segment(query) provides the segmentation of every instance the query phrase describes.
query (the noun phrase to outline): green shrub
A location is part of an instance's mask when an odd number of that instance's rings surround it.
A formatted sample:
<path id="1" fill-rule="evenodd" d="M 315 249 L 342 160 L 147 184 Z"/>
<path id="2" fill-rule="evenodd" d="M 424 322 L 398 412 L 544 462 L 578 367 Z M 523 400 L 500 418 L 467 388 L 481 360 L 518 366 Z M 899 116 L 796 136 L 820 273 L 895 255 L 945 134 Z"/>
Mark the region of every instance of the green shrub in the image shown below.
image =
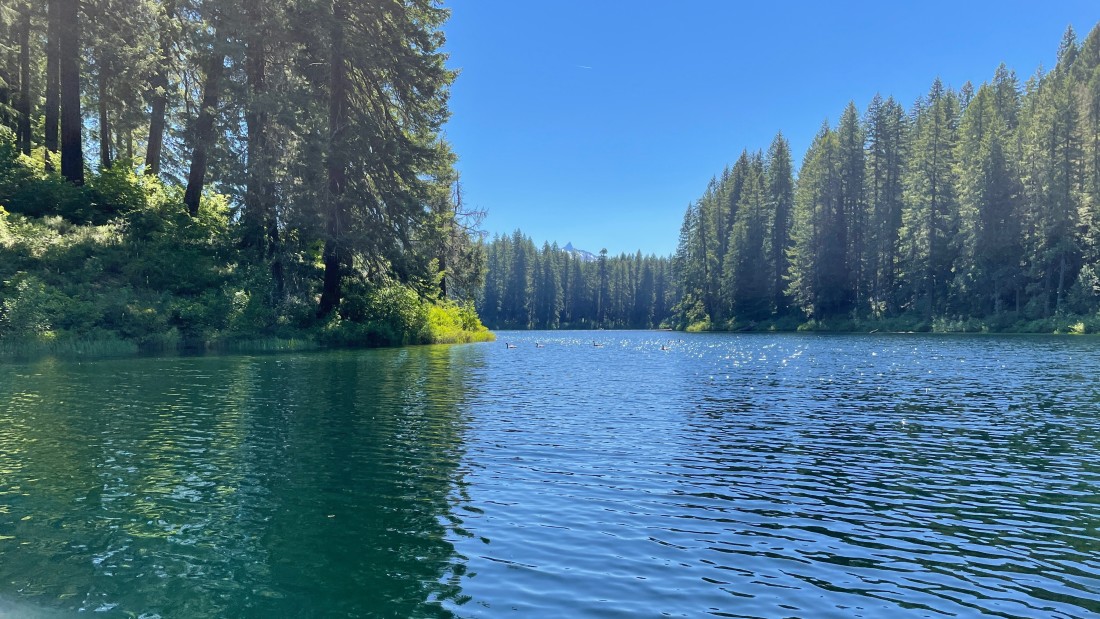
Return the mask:
<path id="1" fill-rule="evenodd" d="M 97 218 L 110 219 L 120 214 L 145 209 L 150 201 L 163 201 L 163 186 L 160 181 L 150 176 L 136 173 L 131 162 L 120 160 L 110 167 L 90 177 L 86 186 L 87 198 Z"/>
<path id="2" fill-rule="evenodd" d="M 481 322 L 471 304 L 459 304 L 449 301 L 429 305 L 426 329 L 420 340 L 429 343 L 464 343 L 494 341 L 495 337 Z"/>
<path id="3" fill-rule="evenodd" d="M 0 291 L 0 335 L 20 337 L 24 336 L 35 337 L 50 333 L 54 328 L 54 316 L 66 302 L 64 296 L 46 285 L 40 278 L 24 273 L 19 273 L 11 279 L 3 282 Z"/>

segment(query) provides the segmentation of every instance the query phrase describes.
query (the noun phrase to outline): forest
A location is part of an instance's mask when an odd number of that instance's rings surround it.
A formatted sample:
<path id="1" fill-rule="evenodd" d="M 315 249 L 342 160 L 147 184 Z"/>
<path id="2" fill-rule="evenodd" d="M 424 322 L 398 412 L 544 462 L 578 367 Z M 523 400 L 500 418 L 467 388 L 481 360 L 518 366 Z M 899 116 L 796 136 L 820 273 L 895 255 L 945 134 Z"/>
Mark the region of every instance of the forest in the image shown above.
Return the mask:
<path id="1" fill-rule="evenodd" d="M 442 26 L 449 13 L 433 0 L 239 0 L 1 0 L 0 19 L 0 349 L 11 350 L 95 341 L 150 348 L 261 340 L 364 345 L 490 339 L 472 308 L 483 277 L 478 214 L 463 206 L 454 155 L 441 133 L 455 72 L 447 67 Z"/>
<path id="2" fill-rule="evenodd" d="M 931 89 L 907 108 L 895 98 L 876 96 L 862 112 L 851 101 L 836 124 L 824 122 L 796 171 L 788 141 L 780 132 L 765 151 L 742 151 L 685 211 L 674 256 L 605 255 L 589 263 L 546 243 L 539 251 L 521 231 L 488 242 L 486 283 L 477 307 L 488 324 L 510 328 L 666 328 L 695 331 L 822 330 L 1100 332 L 1100 29 L 1097 25 L 1081 43 L 1070 28 L 1059 47 L 1056 66 L 1023 81 L 1003 64 L 978 88 L 968 82 L 955 91 L 934 80 Z"/>
<path id="3" fill-rule="evenodd" d="M 677 299 L 670 258 L 643 254 L 609 256 L 605 248 L 593 259 L 545 242 L 539 250 L 530 238 L 517 230 L 510 236 L 496 236 L 486 245 L 487 269 L 483 294 L 477 307 L 479 315 L 492 328 L 522 329 L 657 328 L 666 319 Z"/>
<path id="4" fill-rule="evenodd" d="M 1100 331 L 1100 68 L 1100 25 L 1080 43 L 1071 27 L 1064 35 L 1053 70 L 1037 72 L 1023 81 L 1002 64 L 985 84 L 950 89 L 936 79 L 927 93 L 907 108 L 895 98 L 876 96 L 862 112 L 851 102 L 835 124 L 823 123 L 795 176 L 788 141 L 779 133 L 765 152 L 745 152 L 707 186 L 701 197 L 686 208 L 671 273 L 678 300 L 667 319 L 670 326 L 691 330 L 773 328 L 983 331 Z"/>
<path id="5" fill-rule="evenodd" d="M 675 254 L 670 257 L 608 256 L 602 251 L 597 261 L 584 261 L 552 244 L 538 249 L 521 231 L 487 243 L 487 276 L 478 307 L 488 325 L 513 328 L 670 328 L 684 330 L 827 330 L 1100 332 L 1100 25 L 1080 43 L 1071 27 L 1063 36 L 1055 67 L 1022 80 L 1003 64 L 978 88 L 968 82 L 955 91 L 936 79 L 928 92 L 907 108 L 892 97 L 876 96 L 863 111 L 850 102 L 835 124 L 823 123 L 796 172 L 787 139 L 779 132 L 766 150 L 744 151 L 686 208 Z"/>

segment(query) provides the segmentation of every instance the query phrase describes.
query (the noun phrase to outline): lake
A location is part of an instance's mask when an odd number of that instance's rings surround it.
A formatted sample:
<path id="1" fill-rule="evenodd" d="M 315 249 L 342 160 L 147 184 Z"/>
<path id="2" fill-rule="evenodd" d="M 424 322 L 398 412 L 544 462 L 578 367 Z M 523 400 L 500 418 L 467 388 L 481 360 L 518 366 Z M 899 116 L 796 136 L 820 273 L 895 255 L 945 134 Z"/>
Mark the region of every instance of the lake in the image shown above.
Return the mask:
<path id="1" fill-rule="evenodd" d="M 0 615 L 138 617 L 834 617 L 919 616 L 1085 617 L 1100 614 L 1100 345 L 1095 338 L 1009 336 L 688 334 L 657 332 L 501 332 L 493 344 L 288 354 L 0 363 Z"/>

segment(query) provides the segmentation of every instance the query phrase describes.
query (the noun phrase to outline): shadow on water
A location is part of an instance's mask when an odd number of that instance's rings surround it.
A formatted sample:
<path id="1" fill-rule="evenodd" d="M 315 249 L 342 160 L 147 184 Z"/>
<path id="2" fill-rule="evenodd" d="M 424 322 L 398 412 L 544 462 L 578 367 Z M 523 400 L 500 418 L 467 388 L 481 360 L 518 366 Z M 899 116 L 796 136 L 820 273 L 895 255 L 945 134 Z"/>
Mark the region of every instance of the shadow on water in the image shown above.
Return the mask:
<path id="1" fill-rule="evenodd" d="M 471 389 L 468 377 L 479 362 L 477 347 L 460 346 L 311 354 L 111 360 L 82 365 L 48 361 L 0 367 L 0 393 L 12 394 L 0 402 L 0 616 L 9 608 L 50 616 L 96 611 L 107 616 L 194 616 L 255 617 L 290 616 L 450 616 L 444 605 L 461 597 L 459 582 L 465 563 L 450 540 L 463 534 L 454 508 L 462 495 L 463 403 Z"/>

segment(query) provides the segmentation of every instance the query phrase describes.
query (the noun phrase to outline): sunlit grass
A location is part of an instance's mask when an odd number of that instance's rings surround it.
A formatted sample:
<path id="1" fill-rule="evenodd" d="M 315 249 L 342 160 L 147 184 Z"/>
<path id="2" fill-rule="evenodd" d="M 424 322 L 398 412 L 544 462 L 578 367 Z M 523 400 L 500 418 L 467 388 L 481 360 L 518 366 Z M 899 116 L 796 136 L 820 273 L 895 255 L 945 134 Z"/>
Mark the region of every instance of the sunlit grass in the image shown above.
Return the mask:
<path id="1" fill-rule="evenodd" d="M 451 303 L 431 305 L 428 309 L 428 316 L 425 339 L 430 343 L 445 344 L 487 342 L 495 341 L 495 335 L 485 327 L 481 323 L 472 307 Z"/>

